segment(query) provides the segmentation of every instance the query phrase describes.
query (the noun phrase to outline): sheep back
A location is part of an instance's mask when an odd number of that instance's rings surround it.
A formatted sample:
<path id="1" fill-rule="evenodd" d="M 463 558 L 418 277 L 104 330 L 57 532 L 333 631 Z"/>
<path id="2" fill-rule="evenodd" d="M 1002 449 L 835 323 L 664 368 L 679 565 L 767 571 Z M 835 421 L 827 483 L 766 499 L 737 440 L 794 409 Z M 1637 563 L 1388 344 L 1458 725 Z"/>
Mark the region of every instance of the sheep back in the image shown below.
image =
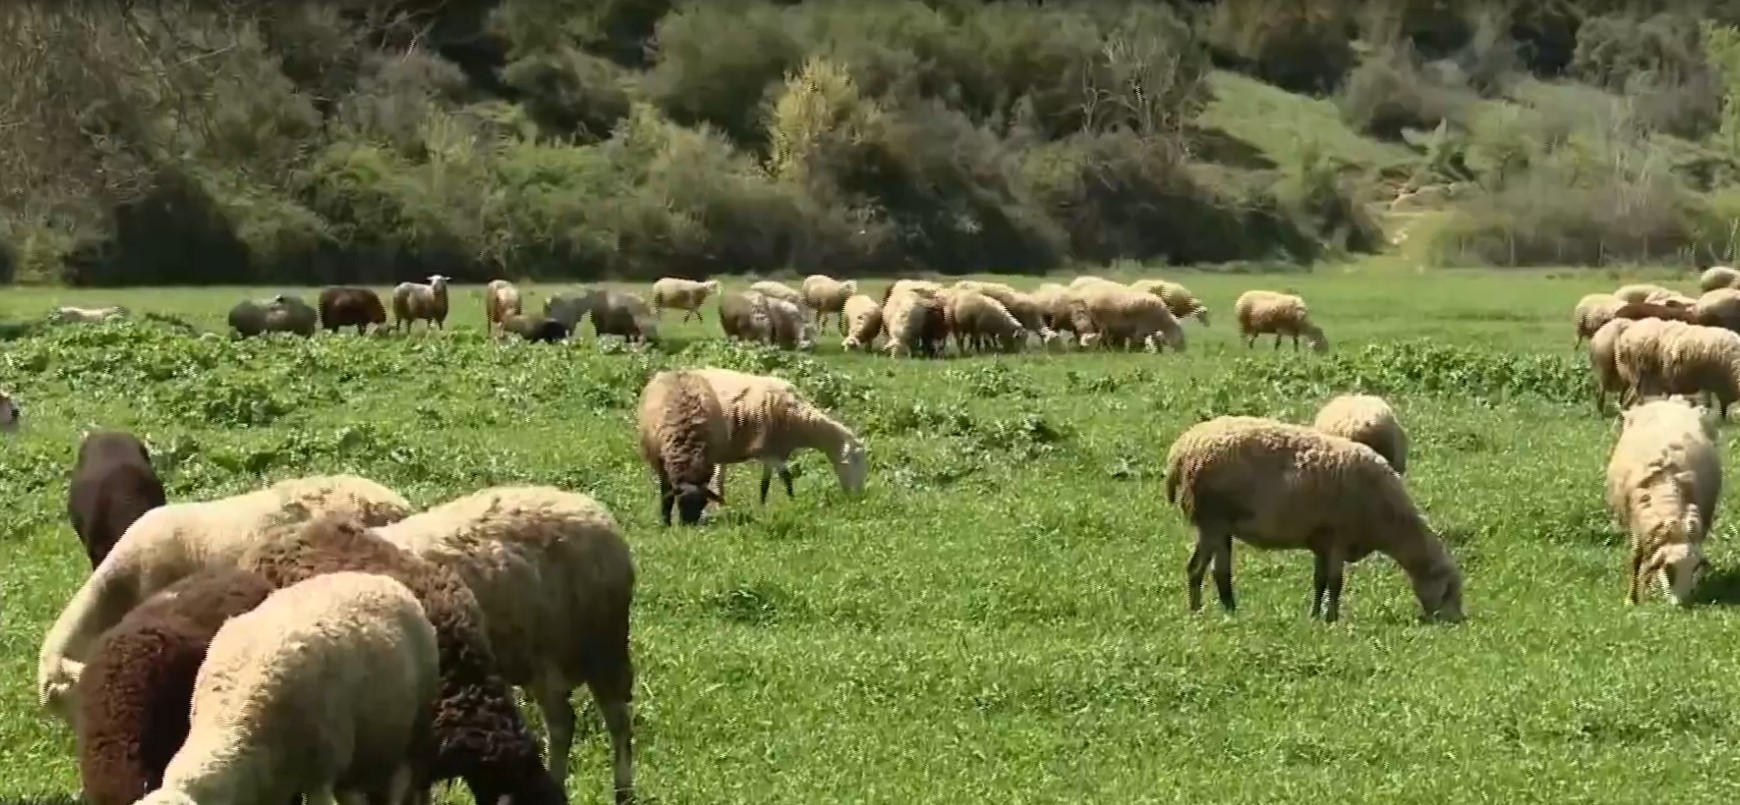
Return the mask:
<path id="1" fill-rule="evenodd" d="M 336 332 L 342 326 L 356 326 L 359 334 L 364 334 L 370 325 L 384 325 L 387 319 L 386 310 L 378 294 L 369 288 L 346 286 L 324 288 L 317 300 L 319 322 L 328 331 Z"/>
<path id="2" fill-rule="evenodd" d="M 1342 437 L 1369 446 L 1386 460 L 1398 475 L 1405 474 L 1408 439 L 1392 407 L 1383 398 L 1371 395 L 1350 394 L 1335 396 L 1321 408 L 1314 419 L 1313 427 L 1325 433 Z"/>
<path id="3" fill-rule="evenodd" d="M 1700 291 L 1706 292 L 1726 288 L 1733 288 L 1740 284 L 1740 272 L 1731 267 L 1723 266 L 1714 266 L 1702 271 L 1699 280 Z"/>
<path id="4" fill-rule="evenodd" d="M 99 431 L 87 435 L 80 444 L 69 489 L 67 509 L 71 525 L 83 544 L 93 569 L 100 563 L 127 528 L 147 512 L 167 503 L 163 486 L 152 466 L 147 448 L 136 436 L 120 431 Z"/>
<path id="5" fill-rule="evenodd" d="M 843 307 L 843 315 L 847 321 L 847 330 L 848 334 L 841 344 L 844 349 L 851 349 L 861 347 L 868 349 L 882 328 L 882 306 L 872 297 L 862 294 L 855 294 L 847 300 Z"/>
<path id="6" fill-rule="evenodd" d="M 803 304 L 820 313 L 842 313 L 847 300 L 857 292 L 857 282 L 853 280 L 841 281 L 825 275 L 815 274 L 805 278 L 801 285 L 800 296 Z"/>

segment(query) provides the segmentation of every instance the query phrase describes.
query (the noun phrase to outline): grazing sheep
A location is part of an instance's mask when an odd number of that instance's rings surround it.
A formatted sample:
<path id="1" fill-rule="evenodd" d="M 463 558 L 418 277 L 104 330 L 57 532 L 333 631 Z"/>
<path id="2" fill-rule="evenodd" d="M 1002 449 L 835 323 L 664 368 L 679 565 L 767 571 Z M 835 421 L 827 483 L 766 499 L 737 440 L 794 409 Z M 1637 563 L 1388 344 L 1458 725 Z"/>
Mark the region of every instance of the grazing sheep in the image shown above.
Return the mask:
<path id="1" fill-rule="evenodd" d="M 16 432 L 21 422 L 21 410 L 10 392 L 0 390 L 0 432 L 11 433 Z"/>
<path id="2" fill-rule="evenodd" d="M 1006 352 L 1017 352 L 1026 341 L 1027 332 L 1016 318 L 1000 303 L 992 297 L 974 290 L 956 290 L 946 309 L 957 343 L 964 347 L 969 344 L 976 349 L 994 349 Z"/>
<path id="3" fill-rule="evenodd" d="M 677 510 L 684 525 L 697 524 L 709 499 L 723 505 L 723 498 L 707 486 L 714 475 L 718 452 L 726 442 L 728 434 L 721 404 L 706 380 L 692 371 L 666 371 L 655 374 L 643 388 L 638 417 L 639 448 L 641 456 L 657 477 L 660 491 L 659 504 L 662 525 L 670 526 L 673 505 Z"/>
<path id="4" fill-rule="evenodd" d="M 1676 294 L 1671 290 L 1655 284 L 1638 283 L 1625 285 L 1615 290 L 1614 296 L 1624 302 L 1642 302 L 1651 301 L 1653 297 L 1660 297 Z"/>
<path id="5" fill-rule="evenodd" d="M 251 611 L 273 591 L 273 585 L 257 574 L 228 569 L 197 572 L 159 591 L 102 634 L 93 647 L 90 660 L 78 683 L 77 753 L 85 800 L 92 805 L 129 805 L 162 784 L 164 770 L 188 736 L 191 703 L 197 675 L 213 636 L 229 618 Z"/>
<path id="6" fill-rule="evenodd" d="M 1133 347 L 1139 343 L 1152 352 L 1161 352 L 1161 343 L 1178 352 L 1186 351 L 1185 333 L 1162 299 L 1154 295 L 1111 283 L 1088 285 L 1072 293 L 1091 321 L 1090 332 L 1082 332 L 1083 324 L 1077 324 L 1082 347 L 1088 348 L 1103 340 L 1110 346 Z"/>
<path id="7" fill-rule="evenodd" d="M 1589 356 L 1595 388 L 1595 401 L 1598 413 L 1605 415 L 1607 411 L 1605 404 L 1607 394 L 1614 393 L 1618 395 L 1621 407 L 1627 404 L 1627 386 L 1619 370 L 1616 351 L 1619 338 L 1634 322 L 1629 319 L 1614 319 L 1599 329 L 1589 341 Z"/>
<path id="8" fill-rule="evenodd" d="M 428 283 L 402 282 L 395 287 L 392 296 L 395 332 L 401 329 L 409 333 L 413 322 L 420 320 L 426 321 L 426 330 L 430 327 L 444 329 L 444 322 L 449 310 L 449 277 L 438 274 L 428 276 Z"/>
<path id="9" fill-rule="evenodd" d="M 1724 287 L 1706 292 L 1697 301 L 1693 308 L 1690 322 L 1706 326 L 1719 327 L 1740 332 L 1740 289 Z"/>
<path id="10" fill-rule="evenodd" d="M 356 326 L 358 335 L 366 335 L 369 325 L 384 326 L 387 320 L 385 308 L 378 294 L 368 288 L 348 286 L 337 286 L 324 289 L 317 300 L 320 325 L 328 331 L 335 333 L 343 326 Z"/>
<path id="11" fill-rule="evenodd" d="M 1092 285 L 1103 284 L 1111 284 L 1115 285 L 1120 284 L 1103 278 L 1096 275 L 1080 275 L 1070 282 L 1068 288 L 1078 290 Z"/>
<path id="12" fill-rule="evenodd" d="M 130 526 L 147 512 L 167 503 L 163 485 L 152 467 L 148 450 L 139 439 L 128 433 L 117 431 L 99 431 L 86 436 L 79 445 L 68 496 L 67 511 L 72 527 L 83 545 L 93 571 Z"/>
<path id="13" fill-rule="evenodd" d="M 629 617 L 636 576 L 629 547 L 614 516 L 590 496 L 546 486 L 501 486 L 466 495 L 375 531 L 379 537 L 432 563 L 458 573 L 476 597 L 488 623 L 497 668 L 508 684 L 523 686 L 539 706 L 549 733 L 547 757 L 552 777 L 565 781 L 576 720 L 569 693 L 579 684 L 587 684 L 604 718 L 613 748 L 614 787 L 618 801 L 632 797 L 633 777 L 631 702 L 635 675 L 629 645 Z"/>
<path id="14" fill-rule="evenodd" d="M 1740 398 L 1740 335 L 1727 329 L 1664 321 L 1664 328 L 1655 345 L 1661 391 L 1668 394 L 1709 395 L 1718 400 L 1721 418 L 1726 419 L 1729 406 Z"/>
<path id="15" fill-rule="evenodd" d="M 1300 296 L 1253 289 L 1244 293 L 1236 300 L 1234 308 L 1241 335 L 1249 348 L 1253 347 L 1257 337 L 1264 334 L 1275 334 L 1275 349 L 1279 348 L 1283 336 L 1291 336 L 1295 350 L 1299 349 L 1299 339 L 1302 334 L 1317 352 L 1326 352 L 1330 347 L 1322 330 L 1311 320 L 1309 308 Z"/>
<path id="16" fill-rule="evenodd" d="M 856 293 L 858 288 L 856 280 L 839 281 L 824 275 L 817 274 L 806 277 L 801 286 L 802 303 L 814 311 L 814 322 L 817 328 L 824 326 L 827 315 L 836 314 L 838 330 L 842 336 L 846 335 L 846 319 L 843 312 L 846 301 Z"/>
<path id="17" fill-rule="evenodd" d="M 1182 319 L 1193 316 L 1205 327 L 1209 325 L 1209 311 L 1184 285 L 1164 280 L 1137 280 L 1129 285 L 1134 289 L 1155 295 L 1162 299 L 1175 318 Z"/>
<path id="18" fill-rule="evenodd" d="M 331 573 L 276 590 L 250 612 L 235 616 L 217 630 L 195 680 L 187 740 L 165 768 L 162 787 L 140 800 L 140 805 L 187 805 L 222 802 L 285 803 L 301 793 L 308 803 L 335 803 L 334 794 L 365 795 L 378 802 L 401 803 L 428 787 L 431 703 L 435 700 L 438 656 L 435 631 L 413 593 L 396 580 L 374 573 Z"/>
<path id="19" fill-rule="evenodd" d="M 372 481 L 357 476 L 341 475 L 289 479 L 250 493 L 208 501 L 172 503 L 152 509 L 131 524 L 61 612 L 46 635 L 40 648 L 37 687 L 40 705 L 64 719 L 72 712 L 70 696 L 92 641 L 151 593 L 201 569 L 231 566 L 261 531 L 285 522 L 296 522 L 328 512 L 349 514 L 371 525 L 384 525 L 409 515 L 413 509 L 402 496 Z"/>
<path id="20" fill-rule="evenodd" d="M 794 385 L 782 379 L 719 368 L 704 368 L 689 370 L 707 384 L 721 408 L 726 425 L 723 442 L 714 442 L 715 484 L 722 498 L 726 465 L 753 460 L 761 462 L 760 502 L 765 505 L 773 473 L 777 473 L 790 498 L 794 496 L 792 479 L 787 465 L 792 454 L 801 449 L 815 449 L 827 455 L 843 491 L 851 495 L 861 494 L 867 480 L 868 456 L 864 444 L 850 429 L 807 400 Z"/>
<path id="21" fill-rule="evenodd" d="M 1257 549 L 1307 548 L 1315 557 L 1312 617 L 1322 611 L 1326 622 L 1338 619 L 1345 563 L 1355 562 L 1375 551 L 1391 556 L 1408 576 L 1427 619 L 1462 620 L 1462 577 L 1456 563 L 1413 504 L 1401 478 L 1382 456 L 1363 444 L 1298 425 L 1257 417 L 1221 416 L 1184 430 L 1168 451 L 1166 495 L 1197 528 L 1196 545 L 1187 565 L 1190 610 L 1200 611 L 1202 578 L 1212 561 L 1217 592 L 1224 609 L 1233 611 L 1232 544 L 1234 537 Z"/>
<path id="22" fill-rule="evenodd" d="M 705 321 L 701 309 L 708 297 L 719 292 L 721 286 L 718 280 L 697 281 L 680 278 L 666 277 L 658 280 L 651 287 L 652 302 L 656 315 L 662 316 L 665 309 L 679 309 L 685 312 L 681 322 L 687 322 L 692 314 L 697 320 Z"/>
<path id="23" fill-rule="evenodd" d="M 318 314 L 299 297 L 280 294 L 269 299 L 259 300 L 244 300 L 230 310 L 226 320 L 239 337 L 245 338 L 273 332 L 288 332 L 303 336 L 312 336 L 317 327 Z"/>
<path id="24" fill-rule="evenodd" d="M 1717 289 L 1740 288 L 1740 272 L 1731 267 L 1723 266 L 1714 266 L 1702 272 L 1699 281 L 1700 290 L 1706 293 Z"/>
<path id="25" fill-rule="evenodd" d="M 937 282 L 925 280 L 899 279 L 885 289 L 882 301 L 885 307 L 889 299 L 899 293 L 911 293 L 926 298 L 934 297 L 938 292 L 943 291 L 943 286 Z"/>
<path id="26" fill-rule="evenodd" d="M 847 322 L 847 335 L 842 342 L 842 350 L 849 351 L 861 348 L 867 350 L 871 349 L 875 339 L 882 329 L 882 306 L 872 297 L 862 294 L 856 294 L 847 300 L 843 308 L 842 315 Z"/>
<path id="27" fill-rule="evenodd" d="M 606 290 L 592 307 L 591 318 L 596 336 L 600 338 L 606 335 L 620 336 L 631 342 L 639 341 L 654 343 L 659 342 L 658 320 L 645 300 L 637 294 L 620 291 Z"/>
<path id="28" fill-rule="evenodd" d="M 799 291 L 778 281 L 762 280 L 751 284 L 748 289 L 775 299 L 782 299 L 802 308 L 806 306 L 803 294 Z"/>
<path id="29" fill-rule="evenodd" d="M 1577 348 L 1605 324 L 1613 319 L 1616 312 L 1626 303 L 1613 294 L 1593 293 L 1581 297 L 1572 311 L 1576 334 L 1573 349 Z"/>
<path id="30" fill-rule="evenodd" d="M 124 306 L 111 306 L 100 308 L 85 308 L 70 306 L 61 306 L 49 315 L 50 321 L 60 323 L 83 323 L 87 324 L 100 323 L 127 316 L 129 312 Z"/>
<path id="31" fill-rule="evenodd" d="M 1049 328 L 1040 302 L 1032 295 L 1021 292 L 1003 283 L 981 282 L 963 279 L 955 284 L 956 290 L 972 290 L 994 299 L 1012 315 L 1024 330 L 1038 336 L 1042 344 L 1049 344 L 1056 339 L 1056 333 Z"/>
<path id="32" fill-rule="evenodd" d="M 462 777 L 475 802 L 503 805 L 561 805 L 566 802 L 562 786 L 549 774 L 539 754 L 539 740 L 525 724 L 509 686 L 500 676 L 488 630 L 489 624 L 474 593 L 456 572 L 433 564 L 390 543 L 352 516 L 326 515 L 303 524 L 270 529 L 241 557 L 240 567 L 264 576 L 279 588 L 325 574 L 348 571 L 385 574 L 406 586 L 416 596 L 435 631 L 439 654 L 439 691 L 433 707 L 436 745 L 431 772 L 433 781 Z"/>
<path id="33" fill-rule="evenodd" d="M 1347 394 L 1334 397 L 1321 408 L 1314 419 L 1313 427 L 1322 432 L 1348 439 L 1370 447 L 1386 460 L 1398 475 L 1405 475 L 1408 438 L 1391 406 L 1381 397 L 1359 394 Z"/>
<path id="34" fill-rule="evenodd" d="M 529 342 L 557 343 L 566 339 L 571 335 L 570 328 L 560 321 L 540 316 L 526 316 L 518 314 L 508 314 L 501 322 L 502 331 L 516 334 Z"/>
<path id="35" fill-rule="evenodd" d="M 523 313 L 523 305 L 520 292 L 511 282 L 503 279 L 494 279 L 487 284 L 485 291 L 486 323 L 492 333 L 501 332 L 502 321 L 509 315 L 517 316 Z"/>
<path id="36" fill-rule="evenodd" d="M 591 288 L 578 290 L 571 293 L 553 295 L 544 302 L 544 317 L 563 323 L 571 333 L 577 332 L 581 321 L 590 314 L 604 301 L 605 293 L 602 289 Z"/>
<path id="37" fill-rule="evenodd" d="M 1714 426 L 1695 408 L 1677 397 L 1646 402 L 1623 413 L 1622 431 L 1607 466 L 1606 499 L 1610 512 L 1629 533 L 1629 546 L 1626 603 L 1637 604 L 1650 575 L 1655 575 L 1669 599 L 1677 605 L 1687 604 L 1707 565 L 1701 547 L 1716 515 L 1721 486 L 1721 469 Z"/>
<path id="38" fill-rule="evenodd" d="M 728 340 L 742 340 L 763 343 L 771 343 L 773 336 L 773 323 L 767 308 L 765 295 L 752 291 L 726 292 L 719 297 L 718 308 L 718 318 L 723 332 Z"/>
<path id="39" fill-rule="evenodd" d="M 891 356 L 921 354 L 935 358 L 940 352 L 940 344 L 946 343 L 948 332 L 944 304 L 933 296 L 928 297 L 915 292 L 906 292 L 892 295 L 884 305 L 883 320 L 887 341 L 886 348 Z"/>
<path id="40" fill-rule="evenodd" d="M 1074 328 L 1074 320 L 1070 313 L 1070 302 L 1069 289 L 1057 283 L 1043 283 L 1034 290 L 1032 297 L 1039 310 L 1046 328 L 1056 333 L 1061 334 L 1066 332 L 1079 335 Z M 1067 344 L 1068 340 L 1057 338 L 1058 343 Z"/>
<path id="41" fill-rule="evenodd" d="M 781 348 L 805 351 L 813 350 L 816 345 L 817 326 L 807 319 L 804 308 L 785 300 L 765 297 L 772 326 L 774 343 Z"/>
<path id="42" fill-rule="evenodd" d="M 1614 337 L 1613 363 L 1624 390 L 1620 397 L 1620 405 L 1624 407 L 1655 393 L 1661 385 L 1661 351 L 1659 343 L 1673 324 L 1663 319 L 1648 319 L 1631 320 L 1632 324 L 1618 331 Z"/>

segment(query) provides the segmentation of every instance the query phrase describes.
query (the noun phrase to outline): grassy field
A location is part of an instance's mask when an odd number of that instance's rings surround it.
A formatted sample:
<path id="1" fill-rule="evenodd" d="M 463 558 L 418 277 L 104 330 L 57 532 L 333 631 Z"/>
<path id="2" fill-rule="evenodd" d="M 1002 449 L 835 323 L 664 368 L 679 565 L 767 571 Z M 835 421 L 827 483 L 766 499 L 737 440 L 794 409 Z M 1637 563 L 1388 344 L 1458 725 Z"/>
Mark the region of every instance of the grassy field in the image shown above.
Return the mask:
<path id="1" fill-rule="evenodd" d="M 487 342 L 478 288 L 458 289 L 449 333 L 406 338 L 251 341 L 190 337 L 156 325 L 63 326 L 0 344 L 0 380 L 25 406 L 26 431 L 0 448 L 0 538 L 6 539 L 0 641 L 0 801 L 70 794 L 79 785 L 68 731 L 36 712 L 32 683 L 39 639 L 88 570 L 64 514 L 67 472 L 82 427 L 122 427 L 148 435 L 173 500 L 224 496 L 297 474 L 349 471 L 379 479 L 424 506 L 498 482 L 544 482 L 593 493 L 621 517 L 637 553 L 638 756 L 642 794 L 659 803 L 969 802 L 1715 803 L 1740 795 L 1734 725 L 1740 724 L 1736 592 L 1732 502 L 1718 516 L 1707 605 L 1624 607 L 1621 538 L 1603 510 L 1601 486 L 1614 426 L 1591 406 L 1584 355 L 1571 350 L 1570 308 L 1579 295 L 1619 284 L 1612 272 L 1464 273 L 1328 268 L 1305 276 L 1179 274 L 1217 313 L 1210 328 L 1189 322 L 1187 354 L 1029 356 L 918 361 L 840 354 L 834 337 L 813 357 L 721 345 L 711 306 L 705 325 L 668 323 L 670 353 L 632 354 L 585 341 L 571 347 Z M 1412 434 L 1409 486 L 1465 568 L 1467 623 L 1424 627 L 1403 577 L 1381 556 L 1353 566 L 1340 624 L 1307 621 L 1310 563 L 1306 554 L 1238 553 L 1239 614 L 1188 616 L 1181 584 L 1191 538 L 1162 493 L 1163 454 L 1178 431 L 1207 416 L 1246 412 L 1305 422 L 1329 395 L 1361 388 L 1389 396 Z M 754 504 L 756 470 L 732 472 L 727 516 L 699 531 L 657 527 L 654 480 L 632 450 L 633 404 L 643 380 L 661 366 L 703 364 L 768 371 L 796 381 L 866 436 L 874 468 L 866 498 L 846 500 L 818 455 L 796 462 L 797 499 Z M 216 328 L 233 300 L 267 289 L 68 291 L 16 289 L 0 295 L 0 321 L 38 320 L 54 305 L 118 302 Z M 1251 287 L 1290 288 L 1305 294 L 1335 347 L 1328 356 L 1239 346 L 1229 311 L 1236 294 Z M 600 729 L 578 745 L 570 788 L 576 802 L 606 801 L 607 759 Z"/>

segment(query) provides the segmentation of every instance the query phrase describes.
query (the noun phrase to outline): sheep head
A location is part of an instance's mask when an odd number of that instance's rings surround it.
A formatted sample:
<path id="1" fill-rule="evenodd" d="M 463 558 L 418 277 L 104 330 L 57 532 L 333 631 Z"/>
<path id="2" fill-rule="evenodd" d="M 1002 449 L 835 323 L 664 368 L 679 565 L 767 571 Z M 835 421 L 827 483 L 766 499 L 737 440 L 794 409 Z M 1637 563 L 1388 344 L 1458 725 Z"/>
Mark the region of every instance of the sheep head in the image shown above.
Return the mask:
<path id="1" fill-rule="evenodd" d="M 1199 304 L 1193 312 L 1189 315 L 1196 317 L 1200 324 L 1206 327 L 1210 325 L 1210 314 L 1208 308 Z"/>
<path id="2" fill-rule="evenodd" d="M 428 277 L 429 285 L 434 291 L 439 292 L 446 290 L 447 284 L 451 278 L 444 275 L 437 274 L 433 274 Z"/>
<path id="3" fill-rule="evenodd" d="M 850 437 L 843 446 L 838 457 L 832 463 L 842 489 L 851 495 L 861 495 L 867 482 L 868 470 L 868 451 L 862 441 Z"/>
<path id="4" fill-rule="evenodd" d="M 709 501 L 724 505 L 724 501 L 721 496 L 705 484 L 678 483 L 668 492 L 663 502 L 667 506 L 674 504 L 678 512 L 680 522 L 685 525 L 694 525 L 700 522 L 703 511 Z"/>
<path id="5" fill-rule="evenodd" d="M 1691 542 L 1676 542 L 1659 547 L 1642 568 L 1645 574 L 1655 576 L 1664 593 L 1673 604 L 1680 606 L 1688 605 L 1693 593 L 1708 568 L 1700 546 Z M 1693 532 L 1697 527 L 1697 506 L 1688 506 L 1686 515 L 1678 525 L 1678 529 L 1688 533 Z"/>
<path id="6" fill-rule="evenodd" d="M 1321 328 L 1314 325 L 1307 325 L 1302 328 L 1302 335 L 1305 335 L 1311 344 L 1313 350 L 1319 353 L 1326 353 L 1329 349 L 1329 342 Z"/>

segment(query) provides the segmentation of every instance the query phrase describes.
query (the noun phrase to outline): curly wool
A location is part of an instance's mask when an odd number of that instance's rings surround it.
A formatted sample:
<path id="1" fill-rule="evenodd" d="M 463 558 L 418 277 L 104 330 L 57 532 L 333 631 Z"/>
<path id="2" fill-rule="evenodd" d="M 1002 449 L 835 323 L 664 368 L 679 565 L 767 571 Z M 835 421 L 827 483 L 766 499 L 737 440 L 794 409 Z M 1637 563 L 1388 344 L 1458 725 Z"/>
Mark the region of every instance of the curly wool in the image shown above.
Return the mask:
<path id="1" fill-rule="evenodd" d="M 1320 409 L 1313 422 L 1313 427 L 1320 431 L 1366 445 L 1381 455 L 1400 476 L 1406 473 L 1408 438 L 1392 407 L 1379 396 L 1351 394 L 1337 396 L 1329 401 Z"/>
<path id="2" fill-rule="evenodd" d="M 641 457 L 653 471 L 659 483 L 661 521 L 668 526 L 672 507 L 676 507 L 684 524 L 697 524 L 708 499 L 723 502 L 707 486 L 716 469 L 717 453 L 728 438 L 721 403 L 705 380 L 691 371 L 667 370 L 655 374 L 643 388 L 638 415 L 638 432 Z"/>

